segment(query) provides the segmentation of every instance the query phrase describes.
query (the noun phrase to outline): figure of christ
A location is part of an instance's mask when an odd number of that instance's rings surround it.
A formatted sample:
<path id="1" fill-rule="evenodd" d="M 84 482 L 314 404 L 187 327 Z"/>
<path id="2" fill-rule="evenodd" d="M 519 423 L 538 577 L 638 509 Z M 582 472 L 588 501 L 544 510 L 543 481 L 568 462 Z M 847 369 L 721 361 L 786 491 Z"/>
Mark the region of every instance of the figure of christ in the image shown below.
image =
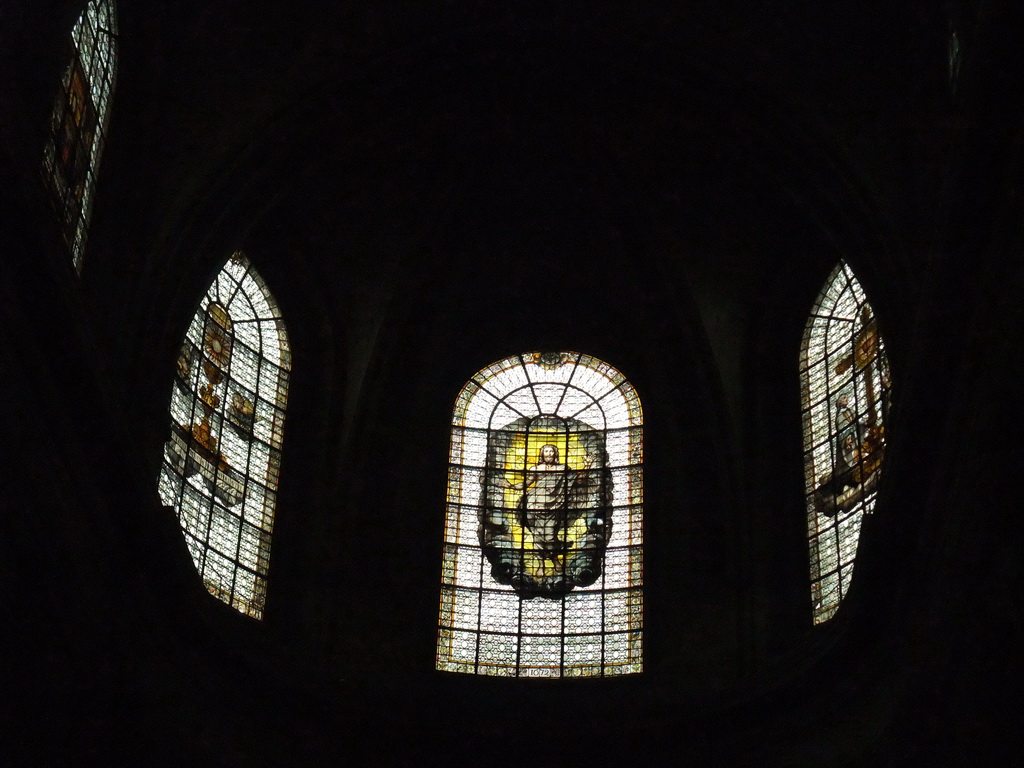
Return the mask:
<path id="1" fill-rule="evenodd" d="M 564 553 L 568 547 L 567 530 L 581 510 L 572 508 L 572 502 L 579 495 L 581 475 L 560 462 L 558 448 L 552 444 L 544 444 L 540 451 L 540 461 L 529 469 L 522 483 L 503 482 L 504 487 L 524 490 L 518 504 L 522 525 L 532 532 L 535 547 L 551 558 Z"/>

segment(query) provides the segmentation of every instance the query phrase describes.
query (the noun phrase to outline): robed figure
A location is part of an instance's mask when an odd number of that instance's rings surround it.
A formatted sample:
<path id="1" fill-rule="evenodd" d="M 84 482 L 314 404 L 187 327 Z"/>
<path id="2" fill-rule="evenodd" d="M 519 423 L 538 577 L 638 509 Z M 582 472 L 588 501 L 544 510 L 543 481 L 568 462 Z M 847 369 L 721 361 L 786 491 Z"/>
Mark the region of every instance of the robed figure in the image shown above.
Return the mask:
<path id="1" fill-rule="evenodd" d="M 480 530 L 481 545 L 497 582 L 511 585 L 522 597 L 557 597 L 578 586 L 587 586 L 598 579 L 610 530 L 611 484 L 603 433 L 572 419 L 543 416 L 519 420 L 489 435 L 487 472 L 485 478 Z M 565 461 L 557 443 L 564 445 Z M 535 449 L 536 461 L 528 460 Z"/>
<path id="2" fill-rule="evenodd" d="M 889 383 L 887 364 L 881 351 L 876 323 L 865 304 L 860 315 L 861 329 L 855 337 L 852 353 L 838 360 L 834 369 L 836 377 L 846 375 L 853 368 L 853 381 L 836 395 L 832 409 L 834 413 L 834 460 L 832 470 L 821 477 L 812 495 L 812 501 L 817 513 L 830 517 L 849 511 L 875 491 L 878 484 L 885 446 L 884 420 L 888 409 Z"/>

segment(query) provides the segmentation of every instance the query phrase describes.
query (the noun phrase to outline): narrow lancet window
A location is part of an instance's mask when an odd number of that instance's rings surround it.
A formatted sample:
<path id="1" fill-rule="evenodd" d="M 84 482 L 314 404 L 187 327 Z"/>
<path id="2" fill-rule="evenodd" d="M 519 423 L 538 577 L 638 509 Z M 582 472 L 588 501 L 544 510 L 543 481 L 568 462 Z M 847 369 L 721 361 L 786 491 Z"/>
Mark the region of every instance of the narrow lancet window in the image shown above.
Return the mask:
<path id="1" fill-rule="evenodd" d="M 886 442 L 885 427 L 890 391 L 889 367 L 875 315 L 851 269 L 842 262 L 833 271 L 816 301 L 804 333 L 800 360 L 803 404 L 804 451 L 811 588 L 814 624 L 831 619 L 849 589 L 863 516 L 873 511 Z"/>
<path id="2" fill-rule="evenodd" d="M 117 17 L 115 0 L 90 0 L 72 30 L 70 63 L 65 71 L 50 123 L 50 136 L 44 152 L 44 177 L 51 191 L 53 202 L 61 221 L 63 239 L 71 254 L 76 270 L 81 271 L 88 225 L 91 214 L 98 167 L 104 145 L 117 67 Z"/>
<path id="3" fill-rule="evenodd" d="M 480 371 L 465 386 L 456 401 L 452 426 L 437 658 L 439 670 L 513 677 L 568 677 L 617 675 L 642 672 L 642 411 L 636 391 L 618 371 L 596 358 L 572 352 L 545 352 L 511 356 Z"/>
<path id="4" fill-rule="evenodd" d="M 205 295 L 187 333 L 178 358 L 170 406 L 171 436 L 165 447 L 159 486 L 162 501 L 175 509 L 192 559 L 210 593 L 245 614 L 261 620 L 263 615 L 282 446 L 282 436 L 291 360 L 286 331 L 274 299 L 246 256 L 238 252 L 229 259 Z"/>

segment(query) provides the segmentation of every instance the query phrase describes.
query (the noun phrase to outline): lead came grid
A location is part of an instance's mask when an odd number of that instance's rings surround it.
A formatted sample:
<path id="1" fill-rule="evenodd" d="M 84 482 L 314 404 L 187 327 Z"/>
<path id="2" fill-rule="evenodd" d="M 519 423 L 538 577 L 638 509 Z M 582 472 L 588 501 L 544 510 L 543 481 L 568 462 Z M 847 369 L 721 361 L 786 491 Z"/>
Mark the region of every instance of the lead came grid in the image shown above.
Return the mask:
<path id="1" fill-rule="evenodd" d="M 804 442 L 811 586 L 814 623 L 826 622 L 836 611 L 849 588 L 864 515 L 873 511 L 884 444 L 884 425 L 889 396 L 888 364 L 873 313 L 856 278 L 848 266 L 841 262 L 833 271 L 817 299 L 804 336 L 801 358 L 801 388 L 804 406 Z"/>
<path id="2" fill-rule="evenodd" d="M 290 355 L 285 331 L 275 302 L 246 256 L 234 253 L 212 284 L 193 319 L 183 345 L 170 406 L 172 438 L 166 446 L 159 486 L 162 501 L 176 509 L 195 565 L 211 594 L 253 618 L 262 618 L 279 470 Z M 210 436 L 203 442 L 203 430 Z"/>
<path id="3" fill-rule="evenodd" d="M 103 152 L 117 67 L 117 16 L 115 0 L 90 0 L 71 32 L 72 59 L 63 76 L 62 83 L 51 118 L 51 135 L 44 152 L 44 175 L 54 195 L 54 204 L 61 218 L 64 239 L 71 253 L 75 270 L 81 272 L 99 162 Z M 78 157 L 70 170 L 67 166 L 70 157 Z M 74 175 L 67 179 L 68 169 Z"/>
<path id="4" fill-rule="evenodd" d="M 439 621 L 437 666 L 440 670 L 504 676 L 550 677 L 624 674 L 642 672 L 642 411 L 634 390 L 614 368 L 592 357 L 568 352 L 545 356 L 530 352 L 495 363 L 474 376 L 458 396 L 453 418 Z M 579 585 L 558 598 L 522 597 L 509 585 L 496 582 L 481 547 L 481 514 L 486 512 L 484 485 L 493 470 L 487 470 L 489 438 L 496 429 L 529 440 L 530 431 L 507 432 L 507 425 L 547 414 L 573 420 L 601 433 L 610 485 L 610 535 L 603 557 L 600 577 L 593 584 Z M 526 476 L 521 464 L 517 470 L 505 470 L 509 482 L 523 482 Z M 559 460 L 582 462 L 586 452 L 573 448 Z"/>

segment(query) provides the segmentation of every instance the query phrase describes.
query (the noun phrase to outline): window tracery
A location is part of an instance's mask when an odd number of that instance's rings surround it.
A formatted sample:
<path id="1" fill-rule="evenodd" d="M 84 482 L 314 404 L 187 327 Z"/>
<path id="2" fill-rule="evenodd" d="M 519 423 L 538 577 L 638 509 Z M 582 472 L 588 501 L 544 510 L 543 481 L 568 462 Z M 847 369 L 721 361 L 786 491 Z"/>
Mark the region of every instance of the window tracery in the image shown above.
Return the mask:
<path id="1" fill-rule="evenodd" d="M 635 390 L 617 370 L 592 356 L 571 352 L 511 356 L 476 373 L 459 394 L 453 415 L 437 657 L 439 670 L 503 676 L 538 677 L 604 676 L 642 672 L 642 410 Z"/>
<path id="2" fill-rule="evenodd" d="M 856 277 L 845 263 L 840 263 L 832 272 L 817 299 L 805 329 L 801 353 L 801 370 L 804 434 L 804 451 L 811 589 L 814 623 L 819 624 L 831 618 L 849 589 L 864 514 L 873 512 L 886 443 L 885 426 L 890 395 L 890 372 L 884 346 L 873 311 Z"/>
<path id="3" fill-rule="evenodd" d="M 53 196 L 53 203 L 61 218 L 63 239 L 71 254 L 76 270 L 81 271 L 88 224 L 91 215 L 97 170 L 104 146 L 117 66 L 117 17 L 115 0 L 90 0 L 74 27 L 71 36 L 72 49 L 71 60 L 63 75 L 61 87 L 51 118 L 51 133 L 44 152 L 44 175 Z"/>
<path id="4" fill-rule="evenodd" d="M 170 405 L 171 437 L 165 447 L 159 486 L 162 501 L 176 510 L 191 556 L 209 592 L 246 615 L 259 619 L 263 617 L 291 358 L 285 327 L 274 298 L 246 256 L 235 252 L 214 279 L 192 321 L 179 354 Z"/>

